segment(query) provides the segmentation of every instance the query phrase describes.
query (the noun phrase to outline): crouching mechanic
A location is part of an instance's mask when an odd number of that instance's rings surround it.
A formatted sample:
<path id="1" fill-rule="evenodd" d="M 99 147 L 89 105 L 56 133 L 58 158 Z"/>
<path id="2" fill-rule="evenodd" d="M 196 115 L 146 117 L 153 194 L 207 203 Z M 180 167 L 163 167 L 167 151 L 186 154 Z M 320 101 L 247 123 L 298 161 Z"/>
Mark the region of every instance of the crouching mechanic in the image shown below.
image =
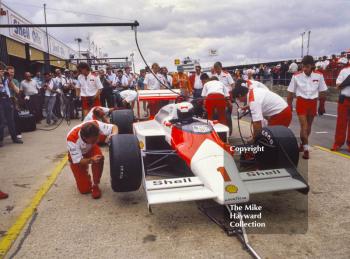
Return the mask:
<path id="1" fill-rule="evenodd" d="M 253 124 L 253 137 L 254 139 L 261 130 L 263 126 L 263 120 L 266 119 L 269 126 L 275 126 L 279 125 L 289 127 L 292 119 L 292 113 L 286 101 L 282 97 L 271 91 L 263 88 L 254 87 L 249 89 L 246 87 L 241 85 L 235 87 L 233 91 L 233 98 L 237 98 L 242 102 L 246 102 L 250 110 L 252 118 Z"/>
<path id="2" fill-rule="evenodd" d="M 110 119 L 109 116 L 112 111 L 116 109 L 114 108 L 108 108 L 100 106 L 95 106 L 97 107 L 93 107 L 86 116 L 83 121 L 86 122 L 92 120 L 97 120 L 104 123 L 110 123 Z M 105 145 L 106 143 L 107 137 L 104 135 L 100 135 L 99 137 L 98 144 L 101 145 Z"/>
<path id="3" fill-rule="evenodd" d="M 129 109 L 133 109 L 134 108 L 134 104 L 137 97 L 137 93 L 135 90 L 127 89 L 129 90 L 124 90 L 120 92 L 119 93 L 120 98 L 118 101 L 119 106 L 124 107 Z"/>
<path id="4" fill-rule="evenodd" d="M 99 185 L 103 170 L 104 158 L 100 149 L 97 144 L 100 135 L 107 136 L 108 140 L 114 135 L 118 133 L 118 129 L 115 125 L 103 123 L 96 120 L 85 122 L 73 128 L 68 134 L 67 138 L 68 154 L 68 158 L 79 192 L 83 194 L 91 193 L 93 198 L 97 199 L 101 197 L 101 192 L 98 185 Z M 91 163 L 92 175 L 92 182 L 88 170 Z"/>
<path id="5" fill-rule="evenodd" d="M 108 108 L 100 106 L 95 106 L 97 107 L 92 108 L 89 112 L 84 119 L 84 123 L 85 122 L 92 120 L 97 120 L 106 123 L 110 123 L 109 116 L 111 112 L 115 110 L 115 108 Z"/>
<path id="6" fill-rule="evenodd" d="M 325 113 L 325 105 L 327 86 L 321 72 L 313 71 L 314 67 L 314 60 L 312 56 L 304 56 L 302 63 L 302 71 L 295 73 L 292 78 L 288 88 L 288 95 L 287 100 L 292 111 L 292 106 L 294 94 L 297 96 L 296 105 L 296 111 L 299 119 L 300 127 L 300 134 L 301 144 L 299 148 L 300 152 L 304 152 L 303 157 L 305 159 L 309 159 L 309 150 L 308 139 L 311 132 L 312 125 L 314 118 L 317 114 L 322 115 Z M 317 110 L 317 100 L 319 100 L 319 106 Z"/>

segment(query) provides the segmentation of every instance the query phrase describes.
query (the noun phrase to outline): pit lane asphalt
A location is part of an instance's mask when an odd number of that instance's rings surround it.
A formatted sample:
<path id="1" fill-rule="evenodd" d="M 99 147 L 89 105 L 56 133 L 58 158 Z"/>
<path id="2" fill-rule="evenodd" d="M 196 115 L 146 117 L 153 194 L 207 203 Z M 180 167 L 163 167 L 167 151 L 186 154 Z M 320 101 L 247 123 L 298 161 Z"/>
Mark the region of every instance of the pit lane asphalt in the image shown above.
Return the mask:
<path id="1" fill-rule="evenodd" d="M 229 237 L 218 227 L 198 211 L 194 202 L 161 205 L 154 207 L 154 214 L 148 213 L 143 189 L 133 193 L 112 193 L 109 181 L 109 168 L 107 158 L 101 184 L 103 196 L 100 200 L 92 200 L 89 195 L 81 195 L 77 192 L 72 174 L 66 166 L 51 189 L 43 199 L 38 209 L 38 215 L 32 226 L 32 230 L 15 258 L 234 258 L 250 258 L 235 238 Z M 312 157 L 308 165 L 309 170 L 308 175 L 311 191 L 308 197 L 308 208 L 300 205 L 301 194 L 294 192 L 257 197 L 256 200 L 262 200 L 270 223 L 279 223 L 282 229 L 294 224 L 294 233 L 307 224 L 308 228 L 305 234 L 293 234 L 289 232 L 282 234 L 254 234 L 248 235 L 252 245 L 263 258 L 348 258 L 350 251 L 350 222 L 348 218 L 350 211 L 350 193 L 348 189 L 350 178 L 348 171 L 350 164 L 349 159 L 314 148 L 311 152 Z M 0 201 L 1 219 L 1 230 L 6 231 L 33 196 L 35 191 L 46 178 L 65 151 L 64 141 L 68 127 L 63 124 L 53 135 L 46 132 L 35 132 L 24 134 L 27 145 L 19 146 L 9 145 L 0 150 L 1 154 L 0 159 L 2 166 L 6 162 L 6 175 L 3 170 L 0 177 L 2 188 L 10 192 L 10 199 Z M 23 230 L 21 235 L 8 253 L 6 259 L 16 250 L 23 235 Z M 250 134 L 247 125 L 241 125 L 245 135 Z M 108 158 L 108 151 L 104 147 L 103 152 Z M 33 157 L 38 159 L 33 163 Z"/>

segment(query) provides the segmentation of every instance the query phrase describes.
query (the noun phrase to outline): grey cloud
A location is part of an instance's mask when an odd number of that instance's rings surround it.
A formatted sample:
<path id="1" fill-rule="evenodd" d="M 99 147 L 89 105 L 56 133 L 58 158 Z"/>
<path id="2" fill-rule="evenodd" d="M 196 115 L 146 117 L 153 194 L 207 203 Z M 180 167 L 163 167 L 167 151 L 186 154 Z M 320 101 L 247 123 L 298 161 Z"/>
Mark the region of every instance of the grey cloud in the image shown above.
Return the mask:
<path id="1" fill-rule="evenodd" d="M 144 54 L 150 62 L 156 61 L 173 69 L 173 59 L 188 56 L 200 59 L 203 65 L 210 65 L 217 60 L 221 60 L 224 64 L 229 65 L 236 63 L 259 62 L 287 58 L 296 58 L 300 56 L 300 33 L 306 30 L 312 30 L 310 54 L 321 55 L 337 53 L 349 47 L 350 35 L 350 22 L 347 18 L 350 2 L 344 0 L 326 1 L 316 0 L 312 1 L 292 0 L 287 1 L 267 0 L 263 1 L 255 0 L 233 0 L 229 1 L 195 0 L 190 1 L 182 0 L 165 1 L 157 0 L 130 0 L 126 2 L 109 0 L 97 1 L 84 0 L 72 2 L 67 0 L 55 1 L 46 1 L 49 8 L 69 9 L 78 12 L 93 13 L 125 19 L 136 20 L 140 21 L 139 34 L 139 40 Z M 74 47 L 74 37 L 85 37 L 89 31 L 91 38 L 111 56 L 126 55 L 136 49 L 133 37 L 133 32 L 128 28 L 111 29 L 91 28 L 87 29 L 61 29 L 49 30 L 55 36 Z M 114 19 L 53 11 L 48 9 L 48 22 L 86 22 L 119 21 Z M 19 9 L 20 13 L 35 22 L 42 22 L 42 10 L 29 7 Z M 210 57 L 207 52 L 211 48 L 218 49 L 219 57 Z M 25 4 L 42 5 L 42 0 L 30 0 Z M 136 55 L 137 68 L 144 67 L 139 56 Z M 19 5 L 13 5 L 13 9 L 18 9 Z M 86 47 L 86 42 L 82 45 Z"/>

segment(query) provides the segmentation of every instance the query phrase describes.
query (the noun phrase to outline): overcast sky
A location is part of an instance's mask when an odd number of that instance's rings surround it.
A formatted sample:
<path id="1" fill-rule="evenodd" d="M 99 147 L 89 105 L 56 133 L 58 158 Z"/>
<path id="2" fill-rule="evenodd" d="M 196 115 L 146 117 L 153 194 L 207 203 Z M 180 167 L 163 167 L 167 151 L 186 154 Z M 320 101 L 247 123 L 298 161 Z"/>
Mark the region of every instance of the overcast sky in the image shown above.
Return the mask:
<path id="1" fill-rule="evenodd" d="M 252 62 L 272 61 L 277 59 L 296 58 L 300 57 L 301 39 L 300 33 L 311 30 L 310 55 L 327 55 L 340 52 L 350 48 L 350 21 L 349 16 L 350 0 L 334 0 L 330 1 L 314 0 L 215 0 L 129 0 L 125 1 L 113 0 L 45 0 L 28 0 L 23 3 L 19 0 L 2 0 L 6 4 L 29 20 L 36 23 L 43 23 L 43 12 L 41 6 L 45 1 L 48 8 L 47 13 L 48 23 L 89 22 L 121 22 L 137 20 L 141 24 L 138 29 L 139 43 L 144 55 L 149 63 L 157 62 L 174 70 L 174 59 L 189 56 L 200 61 L 203 67 L 209 66 L 216 61 L 222 61 L 224 65 L 244 64 Z M 61 29 L 50 29 L 51 34 L 73 47 L 77 49 L 74 38 L 81 37 L 84 41 L 83 45 L 86 49 L 86 38 L 89 32 L 91 39 L 111 57 L 127 56 L 134 50 L 137 69 L 144 66 L 136 50 L 133 32 L 128 28 L 97 28 Z M 219 52 L 217 57 L 209 56 L 209 49 L 215 49 Z M 93 16 L 81 13 L 97 14 L 101 16 Z M 57 11 L 62 9 L 67 11 Z"/>

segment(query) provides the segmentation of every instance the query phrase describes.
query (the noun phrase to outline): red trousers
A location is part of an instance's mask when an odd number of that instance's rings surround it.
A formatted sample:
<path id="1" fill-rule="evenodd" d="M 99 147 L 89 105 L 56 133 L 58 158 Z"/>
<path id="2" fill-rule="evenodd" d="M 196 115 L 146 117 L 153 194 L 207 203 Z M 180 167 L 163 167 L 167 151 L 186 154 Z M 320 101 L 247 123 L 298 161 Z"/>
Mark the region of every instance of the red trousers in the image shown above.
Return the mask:
<path id="1" fill-rule="evenodd" d="M 347 97 L 342 104 L 338 103 L 337 114 L 337 120 L 335 138 L 335 145 L 339 146 L 340 147 L 345 143 L 346 137 L 347 135 L 347 144 L 350 148 L 350 97 Z"/>
<path id="2" fill-rule="evenodd" d="M 93 108 L 94 107 L 101 106 L 100 98 L 93 99 L 90 104 L 89 102 L 89 98 L 95 98 L 93 97 L 87 97 L 83 96 L 81 97 L 82 103 L 82 109 L 85 110 L 89 110 Z"/>
<path id="3" fill-rule="evenodd" d="M 268 126 L 275 126 L 279 125 L 287 127 L 289 127 L 290 124 L 292 119 L 292 113 L 290 108 L 289 106 L 286 108 L 281 112 L 275 115 L 271 116 L 268 120 Z"/>
<path id="4" fill-rule="evenodd" d="M 70 166 L 76 181 L 77 187 L 80 193 L 84 194 L 87 193 L 91 192 L 92 185 L 91 178 L 88 172 L 88 165 L 84 166 L 83 166 L 79 164 L 72 164 L 71 160 L 69 155 Z M 93 182 L 94 184 L 98 184 L 100 183 L 100 179 L 102 175 L 103 169 L 103 164 L 104 166 L 103 159 L 98 163 L 91 164 Z M 86 154 L 85 153 L 84 158 L 88 158 L 92 157 L 96 155 L 102 155 L 102 153 L 100 149 L 97 145 L 94 145 L 90 151 Z"/>

